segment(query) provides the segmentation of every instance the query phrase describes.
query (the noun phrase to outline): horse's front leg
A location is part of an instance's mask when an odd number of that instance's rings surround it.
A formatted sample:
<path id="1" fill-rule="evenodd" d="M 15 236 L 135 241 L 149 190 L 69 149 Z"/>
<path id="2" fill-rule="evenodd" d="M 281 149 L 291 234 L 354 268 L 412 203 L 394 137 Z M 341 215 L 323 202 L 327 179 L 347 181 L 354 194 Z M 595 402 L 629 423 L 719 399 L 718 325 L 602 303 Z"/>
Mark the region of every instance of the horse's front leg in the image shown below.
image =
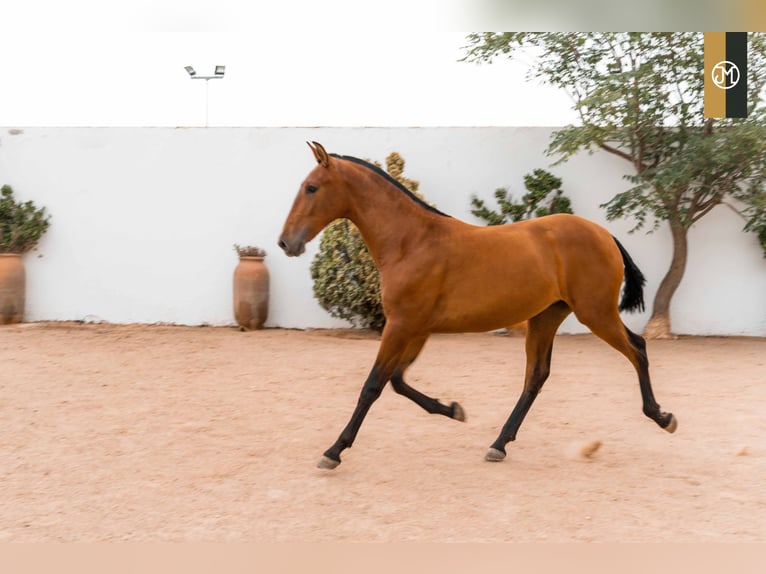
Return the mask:
<path id="1" fill-rule="evenodd" d="M 405 382 L 403 377 L 405 369 L 413 363 L 422 349 L 427 339 L 428 335 L 423 336 L 412 339 L 401 358 L 400 364 L 390 379 L 395 392 L 411 400 L 429 413 L 434 414 L 440 414 L 459 421 L 465 421 L 465 413 L 462 407 L 456 402 L 446 405 L 437 400 L 430 397 L 413 388 Z"/>
<path id="2" fill-rule="evenodd" d="M 340 455 L 342 451 L 352 446 L 363 421 L 371 406 L 380 395 L 385 385 L 400 365 L 405 350 L 411 338 L 387 323 L 382 334 L 381 342 L 376 360 L 363 386 L 356 406 L 350 420 L 335 443 L 326 451 L 317 466 L 323 469 L 333 469 L 339 465 L 341 461 Z"/>

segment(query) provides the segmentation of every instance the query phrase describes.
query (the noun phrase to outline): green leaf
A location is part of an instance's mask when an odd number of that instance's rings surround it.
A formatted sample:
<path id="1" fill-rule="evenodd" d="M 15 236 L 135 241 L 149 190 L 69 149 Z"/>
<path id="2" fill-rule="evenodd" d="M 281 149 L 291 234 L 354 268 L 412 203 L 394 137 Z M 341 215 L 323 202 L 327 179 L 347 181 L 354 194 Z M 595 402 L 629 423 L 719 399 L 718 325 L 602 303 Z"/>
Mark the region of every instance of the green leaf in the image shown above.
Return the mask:
<path id="1" fill-rule="evenodd" d="M 34 248 L 50 225 L 50 216 L 46 215 L 44 207 L 38 209 L 32 201 L 20 202 L 15 200 L 12 188 L 5 184 L 0 190 L 0 253 L 24 253 Z"/>
<path id="2" fill-rule="evenodd" d="M 561 189 L 562 180 L 549 172 L 541 169 L 535 169 L 532 173 L 524 176 L 524 184 L 527 191 L 517 203 L 507 188 L 500 188 L 493 192 L 498 206 L 498 211 L 489 209 L 483 200 L 475 196 L 471 197 L 472 214 L 485 221 L 487 225 L 498 225 L 556 213 L 573 213 L 570 200 L 563 193 Z"/>

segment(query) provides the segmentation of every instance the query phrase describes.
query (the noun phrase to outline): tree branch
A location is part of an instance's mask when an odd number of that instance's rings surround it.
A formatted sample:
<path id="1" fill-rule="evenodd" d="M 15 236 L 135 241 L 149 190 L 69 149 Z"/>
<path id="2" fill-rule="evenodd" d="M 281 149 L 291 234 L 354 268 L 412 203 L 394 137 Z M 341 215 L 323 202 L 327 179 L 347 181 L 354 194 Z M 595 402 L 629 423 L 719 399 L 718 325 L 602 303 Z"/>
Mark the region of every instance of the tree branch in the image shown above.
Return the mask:
<path id="1" fill-rule="evenodd" d="M 606 151 L 624 159 L 634 164 L 634 159 L 631 155 L 616 148 L 608 144 L 604 143 L 599 143 L 598 146 L 602 149 Z"/>
<path id="2" fill-rule="evenodd" d="M 743 219 L 747 221 L 747 217 L 739 210 L 735 207 L 729 203 L 725 201 L 721 201 L 721 205 L 723 205 L 727 207 Z"/>
<path id="3" fill-rule="evenodd" d="M 700 204 L 700 209 L 690 217 L 691 224 L 697 221 L 703 217 L 716 206 L 722 202 L 718 197 L 714 197 L 707 201 Z"/>

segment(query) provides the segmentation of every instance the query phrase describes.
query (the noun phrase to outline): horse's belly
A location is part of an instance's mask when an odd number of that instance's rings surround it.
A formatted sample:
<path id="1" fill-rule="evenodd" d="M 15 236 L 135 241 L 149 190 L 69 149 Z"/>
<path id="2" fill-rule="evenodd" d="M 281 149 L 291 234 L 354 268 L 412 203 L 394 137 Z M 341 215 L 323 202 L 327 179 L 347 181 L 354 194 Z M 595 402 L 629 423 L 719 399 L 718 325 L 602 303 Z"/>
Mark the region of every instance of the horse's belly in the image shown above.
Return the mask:
<path id="1" fill-rule="evenodd" d="M 480 332 L 503 328 L 530 319 L 560 299 L 554 295 L 541 292 L 508 289 L 501 293 L 489 293 L 485 290 L 477 290 L 473 292 L 453 293 L 443 298 L 435 308 L 430 322 L 432 332 Z"/>

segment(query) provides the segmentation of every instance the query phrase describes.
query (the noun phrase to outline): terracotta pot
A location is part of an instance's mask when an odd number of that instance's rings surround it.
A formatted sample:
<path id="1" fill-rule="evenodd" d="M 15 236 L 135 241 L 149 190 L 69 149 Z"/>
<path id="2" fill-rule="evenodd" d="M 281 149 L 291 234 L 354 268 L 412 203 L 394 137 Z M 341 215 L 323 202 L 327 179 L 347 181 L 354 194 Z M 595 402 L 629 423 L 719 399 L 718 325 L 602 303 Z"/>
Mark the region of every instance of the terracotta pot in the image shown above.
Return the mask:
<path id="1" fill-rule="evenodd" d="M 26 283 L 25 270 L 19 254 L 0 254 L 0 324 L 20 323 L 23 319 L 25 304 L 25 287 Z"/>
<path id="2" fill-rule="evenodd" d="M 269 272 L 263 261 L 263 257 L 256 257 L 242 256 L 234 272 L 233 285 L 233 301 L 235 318 L 239 326 L 244 330 L 261 329 L 267 319 L 268 313 L 269 291 Z"/>

